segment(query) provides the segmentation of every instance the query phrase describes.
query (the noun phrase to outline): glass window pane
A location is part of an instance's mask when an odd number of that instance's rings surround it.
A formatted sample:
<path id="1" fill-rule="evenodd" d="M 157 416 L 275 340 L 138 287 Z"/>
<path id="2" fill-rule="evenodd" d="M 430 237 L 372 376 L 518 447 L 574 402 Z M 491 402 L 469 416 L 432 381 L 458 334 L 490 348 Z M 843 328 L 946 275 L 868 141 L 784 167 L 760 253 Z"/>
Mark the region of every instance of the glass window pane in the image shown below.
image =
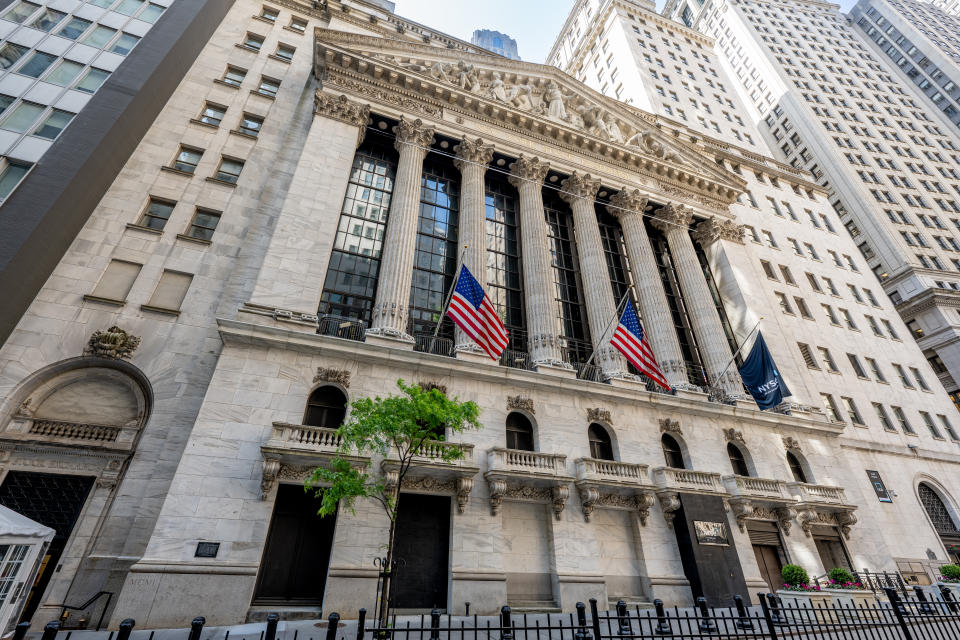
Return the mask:
<path id="1" fill-rule="evenodd" d="M 130 16 L 135 14 L 144 4 L 144 0 L 121 0 L 120 4 L 113 10 L 119 13 Z"/>
<path id="2" fill-rule="evenodd" d="M 0 94 L 0 114 L 4 113 L 10 105 L 14 102 L 16 98 L 12 96 L 9 96 L 4 94 Z"/>
<path id="3" fill-rule="evenodd" d="M 92 23 L 91 21 L 78 17 L 74 17 L 60 30 L 59 35 L 72 40 L 76 40 Z"/>
<path id="4" fill-rule="evenodd" d="M 36 78 L 43 74 L 50 65 L 56 60 L 57 56 L 37 51 L 19 68 L 18 73 L 27 76 Z"/>
<path id="5" fill-rule="evenodd" d="M 62 60 L 50 73 L 47 77 L 46 81 L 59 86 L 68 86 L 73 82 L 82 70 L 84 65 L 68 60 Z"/>
<path id="6" fill-rule="evenodd" d="M 115 0 L 90 0 L 90 3 L 96 6 L 103 8 L 107 8 L 115 2 Z"/>
<path id="7" fill-rule="evenodd" d="M 17 23 L 22 23 L 40 7 L 40 5 L 29 2 L 21 2 L 3 15 L 3 18 Z"/>
<path id="8" fill-rule="evenodd" d="M 165 9 L 163 6 L 150 3 L 138 17 L 141 20 L 149 23 L 153 23 L 161 16 Z"/>
<path id="9" fill-rule="evenodd" d="M 123 33 L 114 44 L 112 47 L 108 48 L 108 51 L 122 55 L 127 55 L 137 43 L 140 38 L 136 36 L 127 33 Z"/>
<path id="10" fill-rule="evenodd" d="M 30 128 L 44 110 L 45 106 L 27 102 L 23 102 L 12 111 L 9 114 L 3 121 L 0 127 L 7 130 L 23 133 Z"/>
<path id="11" fill-rule="evenodd" d="M 117 30 L 101 25 L 97 25 L 83 40 L 84 43 L 95 47 L 102 47 L 113 37 Z"/>
<path id="12" fill-rule="evenodd" d="M 4 200 L 10 194 L 32 165 L 14 162 L 10 162 L 6 168 L 0 174 L 0 200 Z"/>
<path id="13" fill-rule="evenodd" d="M 202 155 L 202 152 L 192 149 L 181 148 L 173 167 L 182 171 L 193 173 Z"/>
<path id="14" fill-rule="evenodd" d="M 28 50 L 28 48 L 8 42 L 0 49 L 0 68 L 7 69 L 19 60 Z"/>
<path id="15" fill-rule="evenodd" d="M 74 88 L 82 92 L 93 93 L 101 86 L 110 73 L 101 69 L 91 68 L 87 72 L 82 79 Z"/>
<path id="16" fill-rule="evenodd" d="M 33 28 L 47 32 L 51 31 L 66 15 L 65 13 L 51 9 L 45 9 L 31 25 Z"/>
<path id="17" fill-rule="evenodd" d="M 56 138 L 59 134 L 71 121 L 75 114 L 65 111 L 55 109 L 34 131 L 32 135 L 52 140 Z"/>

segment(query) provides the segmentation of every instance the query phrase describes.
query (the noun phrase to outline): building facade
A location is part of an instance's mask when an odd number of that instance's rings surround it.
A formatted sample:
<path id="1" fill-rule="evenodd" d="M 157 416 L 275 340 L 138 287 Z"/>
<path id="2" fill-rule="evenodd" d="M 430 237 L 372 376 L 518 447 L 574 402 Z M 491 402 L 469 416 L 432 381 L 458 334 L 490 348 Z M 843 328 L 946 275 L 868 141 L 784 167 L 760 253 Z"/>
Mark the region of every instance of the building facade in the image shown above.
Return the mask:
<path id="1" fill-rule="evenodd" d="M 486 29 L 478 29 L 473 32 L 471 39 L 471 43 L 478 46 L 498 54 L 514 60 L 520 60 L 517 44 L 516 40 L 498 31 Z"/>
<path id="2" fill-rule="evenodd" d="M 112 620 L 135 616 L 139 627 L 182 626 L 200 612 L 210 624 L 235 624 L 279 609 L 287 615 L 353 614 L 373 602 L 388 520 L 371 502 L 320 520 L 301 483 L 334 456 L 348 400 L 389 393 L 400 378 L 479 404 L 483 428 L 431 446 L 463 446 L 465 459 L 446 465 L 425 452 L 401 493 L 397 548 L 408 568 L 395 596 L 398 608 L 495 611 L 504 603 L 539 610 L 569 609 L 590 597 L 689 604 L 699 594 L 717 602 L 776 588 L 779 566 L 790 560 L 819 576 L 835 566 L 895 570 L 926 582 L 958 549 L 958 420 L 931 367 L 842 226 L 825 190 L 793 167 L 606 96 L 556 68 L 506 59 L 401 18 L 374 3 L 237 0 L 227 13 L 0 351 L 0 501 L 43 523 L 59 517 L 46 570 L 28 598 L 40 620 L 101 590 L 115 592 Z M 502 313 L 512 341 L 500 362 L 489 360 L 444 321 L 432 338 L 460 253 Z M 758 323 L 793 395 L 775 412 L 761 412 L 744 393 L 733 360 Z M 637 305 L 654 352 L 676 393 L 658 393 L 609 346 L 609 326 L 624 295 Z M 356 459 L 390 475 L 390 459 Z"/>

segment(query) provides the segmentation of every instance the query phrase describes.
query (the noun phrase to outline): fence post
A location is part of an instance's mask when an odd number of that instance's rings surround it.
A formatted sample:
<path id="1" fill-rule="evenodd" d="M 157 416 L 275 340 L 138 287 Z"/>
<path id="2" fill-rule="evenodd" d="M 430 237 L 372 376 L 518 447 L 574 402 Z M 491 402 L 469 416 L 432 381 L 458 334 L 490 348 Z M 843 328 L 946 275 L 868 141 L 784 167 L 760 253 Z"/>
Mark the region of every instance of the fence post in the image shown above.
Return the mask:
<path id="1" fill-rule="evenodd" d="M 503 606 L 501 609 L 500 619 L 501 633 L 501 640 L 513 640 L 511 617 L 511 610 L 509 606 Z"/>
<path id="2" fill-rule="evenodd" d="M 914 640 L 904 617 L 905 611 L 905 607 L 896 590 L 890 586 L 884 589 L 893 609 L 895 615 L 903 633 L 905 640 Z"/>
<path id="3" fill-rule="evenodd" d="M 575 634 L 575 639 L 578 640 L 594 640 L 593 639 L 590 633 L 587 629 L 585 606 L 583 602 L 577 602 L 576 605 L 577 619 L 578 629 Z"/>
<path id="4" fill-rule="evenodd" d="M 664 609 L 664 605 L 662 599 L 655 599 L 654 604 L 658 623 L 655 629 L 655 635 L 672 635 L 672 629 L 670 625 L 667 621 L 666 615 Z"/>
<path id="5" fill-rule="evenodd" d="M 465 604 L 465 616 L 469 616 L 470 614 L 470 601 L 466 601 Z"/>
<path id="6" fill-rule="evenodd" d="M 439 640 L 440 636 L 439 630 L 440 624 L 440 612 L 438 608 L 432 609 L 430 614 L 431 620 L 431 632 L 430 636 L 431 640 Z"/>
<path id="7" fill-rule="evenodd" d="M 742 597 L 738 595 L 734 595 L 734 600 L 738 615 L 738 619 L 736 626 L 741 629 L 753 629 L 753 625 L 746 611 Z"/>
<path id="8" fill-rule="evenodd" d="M 188 640 L 199 640 L 205 623 L 205 618 L 201 616 L 197 616 L 192 620 L 191 624 L 191 628 L 188 636 Z"/>
<path id="9" fill-rule="evenodd" d="M 115 640 L 128 640 L 131 633 L 135 625 L 135 620 L 129 618 L 125 618 L 119 625 L 119 630 Z"/>
<path id="10" fill-rule="evenodd" d="M 948 587 L 942 585 L 939 587 L 942 598 L 951 612 L 956 613 L 960 608 L 953 595 L 952 590 Z M 16 636 L 13 640 L 20 640 Z"/>
<path id="11" fill-rule="evenodd" d="M 264 640 L 275 640 L 276 636 L 277 627 L 279 619 L 279 615 L 275 613 L 272 613 L 267 615 L 266 628 L 264 638 Z"/>
<path id="12" fill-rule="evenodd" d="M 922 587 L 915 584 L 914 589 L 919 605 L 920 612 L 924 614 L 931 614 L 933 611 L 932 606 L 927 602 L 926 595 Z"/>
<path id="13" fill-rule="evenodd" d="M 326 640 L 336 640 L 337 631 L 339 626 L 340 616 L 337 612 L 332 612 L 329 616 L 326 636 Z"/>
<path id="14" fill-rule="evenodd" d="M 12 640 L 23 640 L 30 626 L 30 621 L 18 623 L 16 626 Z"/>
<path id="15" fill-rule="evenodd" d="M 365 608 L 361 608 L 358 613 L 357 629 L 356 640 L 363 640 L 365 633 L 365 619 L 367 611 Z"/>
<path id="16" fill-rule="evenodd" d="M 618 633 L 622 636 L 632 636 L 632 627 L 628 616 L 626 603 L 622 600 L 619 600 L 616 605 L 616 609 L 618 618 Z"/>
<path id="17" fill-rule="evenodd" d="M 700 630 L 709 633 L 714 632 L 718 629 L 710 617 L 706 599 L 702 596 L 696 599 L 697 606 L 700 612 L 701 618 L 699 626 Z"/>
<path id="18" fill-rule="evenodd" d="M 777 596 L 773 592 L 766 594 L 766 601 L 769 605 L 771 619 L 774 624 L 782 624 L 784 621 L 781 611 L 780 602 Z M 764 599 L 762 594 L 760 594 L 762 600 Z"/>
<path id="19" fill-rule="evenodd" d="M 771 640 L 777 640 L 778 637 L 775 626 L 779 621 L 777 618 L 776 620 L 768 602 L 768 596 L 770 604 L 775 604 L 771 594 L 766 594 L 759 592 L 758 596 L 768 633 L 770 636 Z"/>
<path id="20" fill-rule="evenodd" d="M 590 604 L 592 623 L 594 634 L 594 640 L 601 640 L 600 622 L 596 598 L 590 598 L 589 602 Z"/>

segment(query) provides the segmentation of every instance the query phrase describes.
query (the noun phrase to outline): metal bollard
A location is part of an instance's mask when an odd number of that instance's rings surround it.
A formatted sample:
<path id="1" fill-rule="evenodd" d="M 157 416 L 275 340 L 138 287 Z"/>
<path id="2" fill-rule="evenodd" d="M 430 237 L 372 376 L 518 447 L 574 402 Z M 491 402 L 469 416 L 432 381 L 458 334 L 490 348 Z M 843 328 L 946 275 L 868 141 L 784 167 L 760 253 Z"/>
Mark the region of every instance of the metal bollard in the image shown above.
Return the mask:
<path id="1" fill-rule="evenodd" d="M 55 638 L 60 629 L 60 621 L 50 621 L 45 625 L 41 640 L 55 640 Z"/>
<path id="2" fill-rule="evenodd" d="M 501 640 L 513 640 L 511 617 L 511 610 L 509 606 L 503 606 L 501 609 L 500 619 L 501 633 Z"/>
<path id="3" fill-rule="evenodd" d="M 135 620 L 130 618 L 125 618 L 119 625 L 119 630 L 115 640 L 128 640 L 131 633 L 135 625 Z"/>
<path id="4" fill-rule="evenodd" d="M 440 636 L 440 617 L 441 615 L 439 609 L 432 609 L 430 615 L 431 621 L 431 625 L 430 640 L 439 640 Z"/>
<path id="5" fill-rule="evenodd" d="M 696 598 L 697 606 L 700 612 L 701 620 L 699 626 L 701 631 L 709 633 L 716 632 L 717 628 L 714 622 L 709 616 L 710 615 L 708 609 L 706 600 L 703 596 Z"/>
<path id="6" fill-rule="evenodd" d="M 753 629 L 753 624 L 747 613 L 742 597 L 738 595 L 734 595 L 735 608 L 737 609 L 738 619 L 736 626 L 741 629 Z"/>
<path id="7" fill-rule="evenodd" d="M 191 623 L 191 628 L 188 636 L 188 640 L 199 640 L 205 623 L 205 618 L 202 616 L 196 616 Z"/>
<path id="8" fill-rule="evenodd" d="M 927 601 L 926 594 L 921 586 L 915 584 L 914 589 L 918 601 L 920 613 L 929 614 L 933 613 L 933 609 L 930 603 Z"/>
<path id="9" fill-rule="evenodd" d="M 941 584 L 940 589 L 942 599 L 946 603 L 949 610 L 954 613 L 960 611 L 960 607 L 954 597 L 951 589 Z M 13 640 L 17 640 L 16 636 Z"/>
<path id="10" fill-rule="evenodd" d="M 665 614 L 663 601 L 660 599 L 655 599 L 654 604 L 658 623 L 654 633 L 657 635 L 672 635 L 672 627 L 668 622 Z"/>
<path id="11" fill-rule="evenodd" d="M 781 612 L 780 602 L 778 597 L 773 593 L 767 593 L 766 598 L 769 606 L 770 618 L 776 624 L 780 624 L 784 622 Z"/>
<path id="12" fill-rule="evenodd" d="M 465 604 L 465 616 L 469 616 L 470 614 L 470 601 L 466 601 Z"/>
<path id="13" fill-rule="evenodd" d="M 326 636 L 326 640 L 336 640 L 337 631 L 339 626 L 340 616 L 337 612 L 332 612 L 328 618 L 328 624 Z"/>
<path id="14" fill-rule="evenodd" d="M 264 640 L 275 640 L 279 619 L 279 615 L 275 613 L 272 613 L 267 616 L 267 621 Z"/>
<path id="15" fill-rule="evenodd" d="M 357 630 L 356 640 L 363 640 L 365 632 L 364 625 L 365 627 L 365 619 L 367 611 L 365 608 L 361 608 L 358 615 Z"/>
<path id="16" fill-rule="evenodd" d="M 618 618 L 618 634 L 622 636 L 632 636 L 632 626 L 627 611 L 627 607 L 625 601 L 619 600 L 616 605 L 616 609 Z"/>
<path id="17" fill-rule="evenodd" d="M 30 626 L 30 621 L 20 622 L 22 623 L 17 624 L 13 635 L 12 640 L 23 640 Z"/>
<path id="18" fill-rule="evenodd" d="M 586 608 L 584 602 L 576 602 L 577 622 L 578 628 L 575 634 L 575 640 L 592 640 L 592 636 L 587 628 L 586 617 Z"/>

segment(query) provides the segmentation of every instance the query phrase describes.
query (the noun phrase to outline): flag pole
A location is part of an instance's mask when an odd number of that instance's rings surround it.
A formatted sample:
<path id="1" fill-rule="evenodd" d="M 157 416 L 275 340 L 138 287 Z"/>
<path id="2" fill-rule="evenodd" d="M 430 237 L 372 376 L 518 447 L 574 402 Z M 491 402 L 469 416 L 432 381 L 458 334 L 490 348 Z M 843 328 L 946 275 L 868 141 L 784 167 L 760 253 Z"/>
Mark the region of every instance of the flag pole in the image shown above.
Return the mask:
<path id="1" fill-rule="evenodd" d="M 633 285 L 629 285 L 621 299 L 618 303 L 613 317 L 606 326 L 601 335 L 601 340 L 597 343 L 602 345 L 607 334 L 614 320 L 617 320 L 620 316 L 620 310 L 624 303 L 628 298 L 630 290 L 633 289 Z M 597 351 L 593 350 L 590 357 L 584 366 L 588 365 L 592 362 L 593 358 Z"/>
<path id="2" fill-rule="evenodd" d="M 764 317 L 761 316 L 756 324 L 740 344 L 733 354 L 733 356 L 725 368 L 717 377 L 719 380 L 726 373 L 735 360 L 739 353 L 745 345 L 747 341 L 753 334 L 756 331 Z"/>
<path id="3" fill-rule="evenodd" d="M 436 339 L 445 314 L 448 307 L 457 283 L 463 263 L 466 251 L 469 245 L 465 244 L 462 249 L 459 257 L 456 271 L 450 288 L 447 293 L 444 304 L 441 310 L 440 317 L 435 327 L 435 330 L 432 338 Z"/>

